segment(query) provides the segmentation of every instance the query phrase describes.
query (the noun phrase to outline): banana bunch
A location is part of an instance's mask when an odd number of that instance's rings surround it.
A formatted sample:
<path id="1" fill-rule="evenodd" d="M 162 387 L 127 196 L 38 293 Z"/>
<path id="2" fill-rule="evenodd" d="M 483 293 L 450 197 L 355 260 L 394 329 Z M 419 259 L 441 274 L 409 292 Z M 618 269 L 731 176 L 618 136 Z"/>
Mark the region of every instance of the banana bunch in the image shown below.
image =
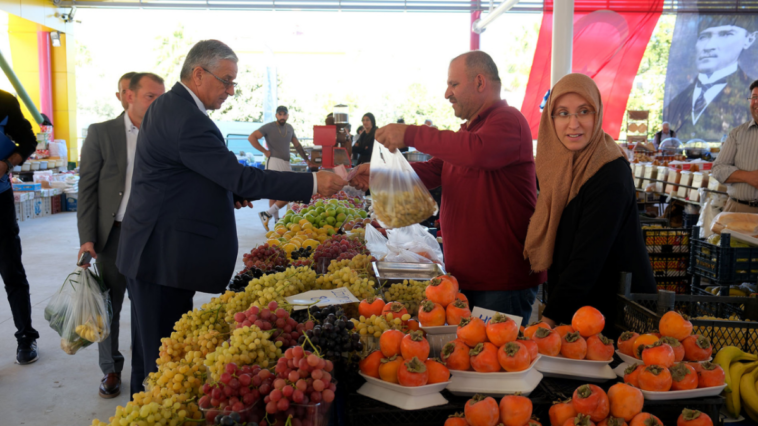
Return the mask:
<path id="1" fill-rule="evenodd" d="M 725 373 L 725 379 L 727 386 L 724 391 L 726 401 L 727 411 L 736 419 L 743 407 L 747 413 L 754 421 L 758 421 L 758 391 L 755 386 L 758 379 L 758 355 L 746 353 L 734 346 L 724 346 L 716 355 L 713 362 L 721 366 Z"/>
<path id="2" fill-rule="evenodd" d="M 75 332 L 82 338 L 91 342 L 99 342 L 105 339 L 108 335 L 104 326 L 104 322 L 102 317 L 98 315 L 94 318 L 90 318 L 86 323 L 75 326 Z"/>

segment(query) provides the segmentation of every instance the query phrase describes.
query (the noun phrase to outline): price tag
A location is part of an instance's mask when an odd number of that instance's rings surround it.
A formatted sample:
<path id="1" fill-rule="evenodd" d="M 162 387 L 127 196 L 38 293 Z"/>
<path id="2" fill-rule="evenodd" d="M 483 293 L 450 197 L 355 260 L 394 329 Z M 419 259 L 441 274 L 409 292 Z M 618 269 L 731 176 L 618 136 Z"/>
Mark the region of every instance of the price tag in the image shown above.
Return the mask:
<path id="1" fill-rule="evenodd" d="M 481 319 L 486 323 L 498 312 L 491 310 L 478 307 L 474 307 L 471 314 L 472 318 L 477 317 Z M 516 322 L 516 324 L 520 326 L 522 323 L 522 317 L 517 316 L 508 314 L 503 314 L 512 319 Z"/>
<path id="2" fill-rule="evenodd" d="M 296 305 L 310 305 L 316 302 L 315 306 L 319 306 L 338 305 L 350 303 L 359 303 L 360 301 L 346 288 L 336 288 L 338 289 L 326 290 L 314 290 L 288 297 L 285 299 L 289 304 Z M 309 306 L 294 306 L 293 310 L 300 310 L 305 309 Z"/>

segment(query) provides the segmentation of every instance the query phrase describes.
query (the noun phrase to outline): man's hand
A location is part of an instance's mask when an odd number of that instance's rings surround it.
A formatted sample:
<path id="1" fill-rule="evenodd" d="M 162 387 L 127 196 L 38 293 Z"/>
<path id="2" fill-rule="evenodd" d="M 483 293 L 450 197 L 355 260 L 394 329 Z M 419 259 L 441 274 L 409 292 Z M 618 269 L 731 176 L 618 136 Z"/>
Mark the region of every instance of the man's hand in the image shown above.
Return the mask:
<path id="1" fill-rule="evenodd" d="M 309 160 L 306 162 L 309 168 L 318 168 L 320 167 L 319 164 L 316 163 L 312 161 Z"/>
<path id="2" fill-rule="evenodd" d="M 78 262 L 81 257 L 85 252 L 89 252 L 93 259 L 97 259 L 97 255 L 94 249 L 94 243 L 90 242 L 87 242 L 81 246 L 80 250 L 76 259 L 76 263 L 78 264 Z M 91 266 L 88 262 L 87 264 L 81 265 L 82 268 L 86 269 Z"/>
<path id="3" fill-rule="evenodd" d="M 545 322 L 547 324 L 551 327 L 555 327 L 558 325 L 553 320 L 542 315 L 541 322 Z"/>
<path id="4" fill-rule="evenodd" d="M 347 182 L 336 174 L 328 171 L 320 171 L 316 172 L 317 180 L 317 192 L 323 196 L 330 197 L 341 190 L 347 185 Z"/>
<path id="5" fill-rule="evenodd" d="M 369 189 L 370 163 L 364 163 L 356 167 L 356 173 L 350 181 L 350 185 L 358 189 L 365 191 Z"/>
<path id="6" fill-rule="evenodd" d="M 5 175 L 8 173 L 8 169 L 7 165 L 8 164 L 3 161 L 0 161 L 0 177 Z"/>
<path id="7" fill-rule="evenodd" d="M 392 152 L 400 148 L 405 148 L 404 139 L 405 132 L 408 126 L 404 124 L 389 124 L 376 130 L 375 139 L 387 148 Z"/>
<path id="8" fill-rule="evenodd" d="M 237 201 L 236 203 L 235 201 L 235 209 L 241 209 L 244 207 L 254 208 L 253 207 L 253 203 L 247 200 L 243 200 L 242 202 Z"/>
<path id="9" fill-rule="evenodd" d="M 268 150 L 264 151 L 263 152 L 264 155 L 267 159 L 270 158 L 271 154 L 272 153 Z"/>

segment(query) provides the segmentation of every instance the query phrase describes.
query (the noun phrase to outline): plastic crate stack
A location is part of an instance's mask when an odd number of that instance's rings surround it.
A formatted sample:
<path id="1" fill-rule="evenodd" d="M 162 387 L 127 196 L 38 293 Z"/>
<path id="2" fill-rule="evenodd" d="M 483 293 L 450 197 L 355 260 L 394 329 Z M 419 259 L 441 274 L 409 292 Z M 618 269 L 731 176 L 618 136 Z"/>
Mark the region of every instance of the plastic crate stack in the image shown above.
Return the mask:
<path id="1" fill-rule="evenodd" d="M 673 291 L 679 294 L 689 294 L 691 281 L 688 271 L 690 256 L 690 233 L 689 229 L 671 228 L 643 228 L 643 237 L 646 245 L 654 275 L 659 289 Z"/>
<path id="2" fill-rule="evenodd" d="M 705 240 L 693 237 L 691 242 L 690 265 L 689 271 L 695 279 L 693 284 L 699 284 L 700 278 L 707 278 L 713 285 L 726 286 L 748 282 L 756 282 L 758 278 L 758 248 L 754 247 L 736 248 L 731 246 L 731 235 L 726 233 L 721 235 L 720 244 L 712 244 Z M 692 236 L 699 235 L 700 228 L 694 226 Z"/>

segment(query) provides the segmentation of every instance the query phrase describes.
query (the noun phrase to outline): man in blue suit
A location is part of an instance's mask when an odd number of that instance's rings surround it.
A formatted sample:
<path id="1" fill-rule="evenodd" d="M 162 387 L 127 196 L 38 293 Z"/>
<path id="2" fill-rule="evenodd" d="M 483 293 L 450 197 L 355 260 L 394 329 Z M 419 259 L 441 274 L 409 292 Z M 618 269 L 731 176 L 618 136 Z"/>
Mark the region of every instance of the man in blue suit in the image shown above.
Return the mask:
<path id="1" fill-rule="evenodd" d="M 169 336 L 175 322 L 192 309 L 194 292 L 221 293 L 232 275 L 238 251 L 233 195 L 238 199 L 251 200 L 264 198 L 290 201 L 307 202 L 316 192 L 328 197 L 340 190 L 347 183 L 335 174 L 327 172 L 307 173 L 265 171 L 241 165 L 225 145 L 223 136 L 207 114 L 207 110 L 219 109 L 228 96 L 234 95 L 238 56 L 226 45 L 214 39 L 198 42 L 188 53 L 180 74 L 181 81 L 151 104 L 144 118 L 138 139 L 130 200 L 123 221 L 117 263 L 120 272 L 125 275 L 132 302 L 133 352 L 132 357 L 131 394 L 140 393 L 145 375 L 157 370 L 155 361 L 159 354 L 160 338 Z"/>

